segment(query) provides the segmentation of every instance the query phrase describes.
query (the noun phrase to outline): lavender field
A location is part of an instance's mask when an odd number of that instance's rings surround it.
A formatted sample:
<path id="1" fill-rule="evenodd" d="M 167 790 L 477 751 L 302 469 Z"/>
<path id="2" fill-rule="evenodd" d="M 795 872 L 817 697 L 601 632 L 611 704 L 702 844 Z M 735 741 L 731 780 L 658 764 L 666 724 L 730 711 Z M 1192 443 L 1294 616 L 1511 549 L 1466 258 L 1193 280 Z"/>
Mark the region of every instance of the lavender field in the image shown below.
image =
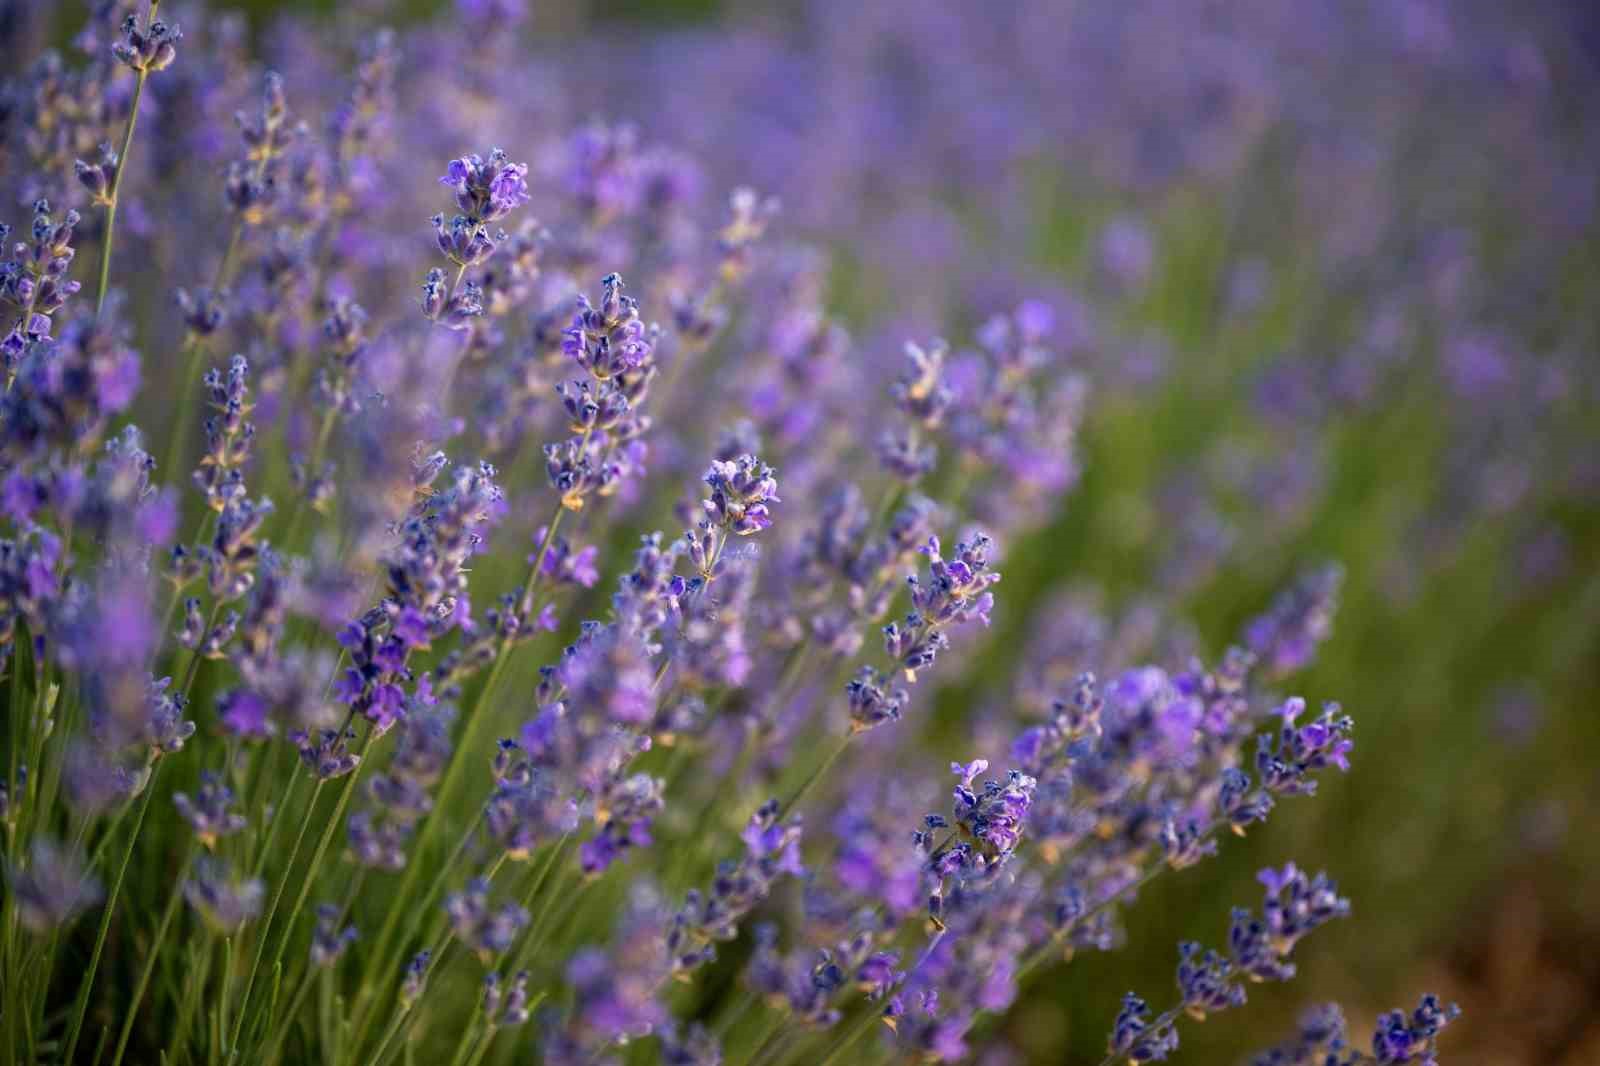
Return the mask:
<path id="1" fill-rule="evenodd" d="M 1600 15 L 1564 0 L 1044 0 L 294 3 L 8 0 L 0 20 L 0 1065 L 657 1066 L 1035 1066 L 1141 1064 L 1582 1066 L 1600 1056 L 1600 318 Z"/>

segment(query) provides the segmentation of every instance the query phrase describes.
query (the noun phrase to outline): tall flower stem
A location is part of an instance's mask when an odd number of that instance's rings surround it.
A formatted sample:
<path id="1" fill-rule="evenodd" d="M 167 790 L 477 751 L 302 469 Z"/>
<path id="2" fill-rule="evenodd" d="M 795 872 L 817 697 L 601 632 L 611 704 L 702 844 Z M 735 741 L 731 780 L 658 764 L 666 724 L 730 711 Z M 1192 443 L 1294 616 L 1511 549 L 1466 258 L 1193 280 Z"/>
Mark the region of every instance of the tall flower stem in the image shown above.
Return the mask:
<path id="1" fill-rule="evenodd" d="M 153 766 L 138 804 L 135 820 L 109 893 L 103 906 L 102 915 L 88 966 L 82 977 L 62 1061 L 71 1063 L 79 1040 L 89 998 L 122 885 L 143 823 L 156 789 L 157 777 L 163 761 L 159 759 Z"/>
<path id="2" fill-rule="evenodd" d="M 119 192 L 133 142 L 144 89 L 149 71 L 142 67 L 138 72 L 130 110 L 115 170 L 107 197 L 105 233 L 102 244 L 95 315 L 100 316 L 107 296 L 113 247 L 115 221 L 119 203 Z M 151 0 L 147 18 L 147 27 L 155 21 L 160 0 Z"/>
<path id="3" fill-rule="evenodd" d="M 834 764 L 844 753 L 850 745 L 856 734 L 850 732 L 839 742 L 805 780 L 795 794 L 784 803 L 780 811 L 780 817 L 787 815 L 803 802 L 822 780 Z"/>
<path id="4" fill-rule="evenodd" d="M 334 835 L 342 822 L 344 812 L 367 763 L 366 750 L 370 745 L 372 734 L 369 730 L 357 754 L 360 760 L 348 775 L 334 808 L 326 821 L 316 847 L 312 855 L 295 901 L 289 912 L 270 968 L 274 970 L 280 965 L 289 942 L 293 937 L 295 924 L 308 898 L 313 881 Z M 241 1000 L 239 1016 L 234 1029 L 230 1045 L 236 1049 L 243 1029 L 249 994 L 248 982 L 245 997 Z M 293 868 L 292 854 L 274 899 L 275 905 Z M 262 939 L 258 943 L 256 962 L 258 966 L 270 924 L 270 918 L 264 927 Z M 256 967 L 253 966 L 250 981 L 256 977 Z M 297 840 L 296 850 L 305 830 L 303 825 L 301 835 Z"/>
<path id="5" fill-rule="evenodd" d="M 192 867 L 195 853 L 191 844 L 160 921 L 155 935 L 148 949 L 145 964 L 136 982 L 132 996 L 125 1010 L 125 1015 L 110 1066 L 120 1066 L 144 995 L 157 963 L 168 933 L 183 897 L 183 885 Z"/>
<path id="6" fill-rule="evenodd" d="M 390 945 L 399 929 L 399 922 L 402 912 L 409 912 L 413 917 L 400 944 L 415 933 L 418 915 L 428 910 L 441 891 L 472 838 L 472 832 L 464 833 L 450 855 L 438 868 L 437 874 L 417 907 L 409 907 L 409 886 L 415 881 L 410 875 L 422 867 L 414 852 L 412 861 L 407 864 L 407 873 L 389 908 L 371 957 L 365 958 L 364 975 L 353 1009 L 354 1046 L 359 1046 L 371 1017 L 367 1009 L 376 990 L 377 975 L 387 972 L 391 966 Z"/>
<path id="7" fill-rule="evenodd" d="M 284 1011 L 278 1018 L 275 1026 L 262 1046 L 260 1061 L 265 1063 L 273 1061 L 279 1047 L 293 1029 L 294 1022 L 314 982 L 309 972 L 303 979 L 295 983 L 295 991 Z M 355 900 L 359 895 L 366 873 L 366 867 L 358 867 L 333 924 L 336 929 L 342 926 Z M 330 968 L 324 976 L 331 976 Z"/>
<path id="8" fill-rule="evenodd" d="M 283 875 L 279 878 L 266 914 L 260 926 L 261 932 L 257 939 L 255 952 L 240 1002 L 239 1016 L 241 1024 L 253 991 L 256 978 L 264 955 L 272 924 L 288 883 L 289 877 L 309 829 L 318 798 L 326 782 L 320 779 L 313 789 L 305 817 L 301 819 L 299 828 L 284 867 Z"/>

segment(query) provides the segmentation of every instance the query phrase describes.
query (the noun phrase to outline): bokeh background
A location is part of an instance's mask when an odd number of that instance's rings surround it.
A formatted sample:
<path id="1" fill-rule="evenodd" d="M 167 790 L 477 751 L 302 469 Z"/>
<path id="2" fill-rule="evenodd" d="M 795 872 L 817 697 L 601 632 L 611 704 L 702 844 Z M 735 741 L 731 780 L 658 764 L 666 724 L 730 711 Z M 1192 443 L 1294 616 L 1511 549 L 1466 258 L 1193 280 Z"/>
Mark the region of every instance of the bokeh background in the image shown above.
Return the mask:
<path id="1" fill-rule="evenodd" d="M 1562 1066 L 1600 1062 L 1600 621 L 1600 7 L 1580 0 L 1508 4 L 1467 0 L 1071 0 L 537 3 L 520 22 L 500 0 L 471 0 L 470 17 L 508 19 L 490 70 L 464 71 L 462 96 L 439 105 L 461 147 L 504 144 L 592 117 L 635 122 L 644 137 L 694 153 L 712 189 L 748 182 L 783 199 L 783 225 L 836 253 L 833 299 L 868 349 L 971 324 L 960 312 L 1034 294 L 1063 306 L 1070 350 L 1095 390 L 1079 437 L 1083 476 L 1058 516 L 1029 543 L 1008 549 L 1004 609 L 972 683 L 943 690 L 926 743 L 943 750 L 972 739 L 975 708 L 1002 698 L 1018 657 L 1050 633 L 1101 663 L 1133 663 L 1176 641 L 1215 653 L 1298 571 L 1327 560 L 1346 574 L 1334 634 L 1294 687 L 1313 700 L 1338 699 L 1358 718 L 1356 767 L 1199 869 L 1155 882 L 1131 913 L 1129 949 L 1056 968 L 998 1029 L 1029 1063 L 1095 1061 L 1122 990 L 1166 988 L 1176 939 L 1220 935 L 1229 904 L 1254 897 L 1253 870 L 1289 857 L 1336 874 L 1357 911 L 1307 944 L 1298 981 L 1253 992 L 1248 1009 L 1185 1032 L 1181 1062 L 1228 1062 L 1281 1034 L 1303 1004 L 1339 998 L 1357 1023 L 1434 987 L 1467 1011 L 1448 1039 L 1452 1062 Z M 467 17 L 447 2 L 253 1 L 197 7 L 245 14 L 239 44 L 293 63 L 297 42 L 327 23 L 412 25 Z"/>

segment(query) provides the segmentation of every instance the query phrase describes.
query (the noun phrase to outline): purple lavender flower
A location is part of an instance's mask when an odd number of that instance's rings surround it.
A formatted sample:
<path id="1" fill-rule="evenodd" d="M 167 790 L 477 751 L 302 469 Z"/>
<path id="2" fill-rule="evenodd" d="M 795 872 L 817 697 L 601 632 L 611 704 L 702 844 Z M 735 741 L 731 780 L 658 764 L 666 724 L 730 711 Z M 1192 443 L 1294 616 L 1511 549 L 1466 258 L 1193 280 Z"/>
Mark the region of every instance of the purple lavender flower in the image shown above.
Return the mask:
<path id="1" fill-rule="evenodd" d="M 511 163 L 506 153 L 497 147 L 491 151 L 487 160 L 475 154 L 452 160 L 439 183 L 452 189 L 460 211 L 476 224 L 497 221 L 529 199 L 526 179 L 528 169 L 525 164 Z"/>
<path id="2" fill-rule="evenodd" d="M 265 891 L 265 884 L 258 878 L 241 879 L 221 861 L 203 857 L 197 864 L 195 871 L 183 884 L 184 898 L 212 925 L 225 934 L 234 933 L 260 914 Z"/>
<path id="3" fill-rule="evenodd" d="M 923 582 L 913 576 L 907 577 L 913 609 L 901 624 L 892 622 L 884 627 L 884 644 L 889 655 L 904 670 L 908 680 L 914 681 L 917 671 L 933 664 L 939 652 L 950 645 L 945 629 L 975 620 L 988 624 L 994 596 L 987 590 L 1000 579 L 1000 574 L 989 569 L 989 553 L 993 542 L 980 531 L 957 545 L 954 557 L 948 562 L 942 558 L 938 537 L 930 537 L 922 551 L 928 557 L 929 577 Z"/>
<path id="4" fill-rule="evenodd" d="M 18 241 L 12 248 L 13 258 L 0 262 L 0 308 L 9 308 L 15 320 L 0 343 L 8 389 L 15 378 L 29 346 L 50 339 L 53 316 L 79 288 L 81 284 L 66 277 L 76 252 L 73 244 L 75 227 L 80 220 L 79 214 L 72 210 L 66 211 L 58 222 L 52 215 L 49 202 L 42 199 L 35 202 L 30 241 Z M 11 231 L 0 225 L 0 246 Z"/>
<path id="5" fill-rule="evenodd" d="M 1235 909 L 1230 937 L 1230 956 L 1241 971 L 1256 980 L 1288 980 L 1296 970 L 1289 958 L 1295 944 L 1305 934 L 1333 919 L 1347 916 L 1350 902 L 1338 896 L 1332 882 L 1322 873 L 1310 879 L 1291 862 L 1281 870 L 1263 869 L 1257 878 L 1267 889 L 1260 919 L 1241 909 Z"/>
<path id="6" fill-rule="evenodd" d="M 1108 1042 L 1108 1051 L 1111 1056 L 1123 1057 L 1136 1064 L 1166 1060 L 1171 1053 L 1177 1050 L 1179 1043 L 1177 1032 L 1171 1021 L 1163 1016 L 1151 1021 L 1147 1004 L 1131 991 L 1125 997 Z"/>
<path id="7" fill-rule="evenodd" d="M 1275 675 L 1283 675 L 1297 671 L 1311 662 L 1318 647 L 1330 634 L 1343 574 L 1341 567 L 1329 566 L 1306 573 L 1276 599 L 1269 610 L 1249 623 L 1245 632 L 1245 642 Z"/>
<path id="8" fill-rule="evenodd" d="M 1417 1063 L 1421 1066 L 1436 1066 L 1436 1045 L 1439 1032 L 1459 1016 L 1459 1008 L 1453 1004 L 1445 1005 L 1435 995 L 1424 996 L 1409 1016 L 1404 1011 L 1394 1010 L 1381 1017 L 1374 1032 L 1373 1053 L 1378 1063 L 1383 1065 Z"/>
<path id="9" fill-rule="evenodd" d="M 412 957 L 405 967 L 399 995 L 399 1000 L 403 1010 L 409 1010 L 420 998 L 426 987 L 430 971 L 431 951 L 422 950 Z"/>
<path id="10" fill-rule="evenodd" d="M 491 909 L 488 898 L 490 883 L 480 878 L 471 880 L 464 890 L 450 895 L 444 905 L 452 931 L 459 940 L 486 960 L 509 949 L 517 934 L 529 921 L 529 914 L 518 905 L 510 903 Z"/>
<path id="11" fill-rule="evenodd" d="M 217 776 L 203 771 L 199 788 L 193 799 L 187 793 L 174 793 L 173 801 L 181 817 L 190 824 L 198 839 L 207 849 L 214 850 L 217 840 L 242 830 L 247 823 L 246 818 L 232 809 L 234 798 L 232 791 Z"/>
<path id="12" fill-rule="evenodd" d="M 503 981 L 499 973 L 492 971 L 485 975 L 483 1009 L 486 1022 L 491 1028 L 510 1027 L 524 1024 L 530 1018 L 528 985 L 529 975 L 526 970 L 517 972 L 508 991 L 503 988 Z"/>
<path id="13" fill-rule="evenodd" d="M 749 536 L 771 526 L 768 503 L 779 502 L 775 471 L 753 455 L 745 454 L 732 461 L 714 460 L 703 479 L 711 490 L 711 496 L 701 503 L 712 524 L 738 536 Z"/>
<path id="14" fill-rule="evenodd" d="M 599 833 L 580 847 L 580 864 L 586 875 L 602 872 L 628 848 L 647 846 L 651 843 L 650 828 L 652 820 L 665 806 L 662 780 L 645 774 L 635 774 L 607 786 L 596 798 L 595 819 L 600 827 Z"/>
<path id="15" fill-rule="evenodd" d="M 733 939 L 744 916 L 769 895 L 780 876 L 802 874 L 799 846 L 801 831 L 799 819 L 780 820 L 778 803 L 775 799 L 764 804 L 748 823 L 741 836 L 747 853 L 739 862 L 726 860 L 721 864 L 708 892 L 691 890 L 667 930 L 666 943 L 674 973 L 687 973 L 716 958 L 715 943 Z"/>
<path id="16" fill-rule="evenodd" d="M 7 879 L 15 900 L 19 919 L 26 928 L 35 933 L 45 933 L 65 925 L 82 912 L 98 903 L 102 896 L 100 885 L 89 873 L 84 857 L 75 851 L 68 851 L 47 838 L 42 837 L 32 842 L 27 863 L 7 869 Z"/>
<path id="17" fill-rule="evenodd" d="M 120 37 L 111 46 L 111 53 L 118 61 L 133 70 L 145 74 L 164 70 L 176 60 L 176 44 L 183 38 L 178 26 L 168 24 L 159 19 L 151 20 L 144 29 L 139 28 L 137 17 L 130 13 L 122 23 Z"/>
<path id="18" fill-rule="evenodd" d="M 316 907 L 317 921 L 313 930 L 310 951 L 311 966 L 319 968 L 335 965 L 350 944 L 358 938 L 356 927 L 349 923 L 340 928 L 341 908 L 332 903 L 322 903 Z"/>

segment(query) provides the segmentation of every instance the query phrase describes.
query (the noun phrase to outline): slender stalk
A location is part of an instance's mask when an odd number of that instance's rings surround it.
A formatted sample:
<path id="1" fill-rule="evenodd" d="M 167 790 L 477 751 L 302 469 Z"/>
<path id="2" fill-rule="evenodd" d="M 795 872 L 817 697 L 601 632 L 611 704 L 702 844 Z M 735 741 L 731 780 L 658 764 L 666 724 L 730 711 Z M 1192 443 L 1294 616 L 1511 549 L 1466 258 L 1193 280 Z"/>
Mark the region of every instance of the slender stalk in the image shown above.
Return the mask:
<path id="1" fill-rule="evenodd" d="M 333 837 L 342 823 L 343 813 L 367 762 L 365 755 L 373 734 L 369 730 L 357 754 L 360 760 L 351 771 L 324 828 L 309 863 L 298 894 L 285 922 L 272 963 L 273 970 L 279 966 L 294 932 L 294 927 L 309 895 L 312 883 Z M 236 1051 L 244 1024 L 250 991 L 270 927 L 271 914 L 263 928 L 262 938 L 258 943 L 257 954 L 240 1008 L 239 1016 L 229 1044 Z M 293 852 L 274 898 L 274 909 L 293 868 L 294 858 Z M 295 847 L 296 853 L 310 819 L 303 825 Z"/>
<path id="2" fill-rule="evenodd" d="M 553 892 L 545 896 L 528 927 L 527 933 L 510 969 L 513 973 L 523 968 L 538 941 L 538 937 L 555 896 Z M 548 877 L 564 850 L 571 834 L 565 834 L 555 844 L 532 882 L 523 903 L 524 908 L 532 912 L 533 904 L 540 896 Z"/>
<path id="3" fill-rule="evenodd" d="M 329 409 L 324 415 L 313 444 L 313 448 L 306 466 L 308 476 L 315 477 L 317 471 L 321 466 L 327 445 L 337 421 L 337 407 Z M 293 550 L 295 539 L 307 509 L 306 496 L 304 492 L 299 492 L 282 543 L 285 550 Z"/>
<path id="4" fill-rule="evenodd" d="M 868 1008 L 851 1028 L 847 1030 L 840 1042 L 819 1062 L 816 1066 L 834 1066 L 841 1058 L 872 1026 L 872 1022 L 880 1017 L 880 1013 L 876 1006 L 869 1002 Z"/>
<path id="5" fill-rule="evenodd" d="M 266 915 L 261 924 L 255 952 L 240 1003 L 240 1018 L 242 1019 L 251 996 L 275 915 L 287 886 L 288 880 L 311 823 L 317 800 L 326 781 L 319 779 L 312 792 L 305 817 L 300 820 L 299 828 L 281 877 L 278 881 Z"/>
<path id="6" fill-rule="evenodd" d="M 783 804 L 780 810 L 780 817 L 788 814 L 804 801 L 826 775 L 834 764 L 850 745 L 856 735 L 850 732 L 841 741 L 812 772 L 793 796 Z"/>
<path id="7" fill-rule="evenodd" d="M 454 1053 L 449 1060 L 449 1066 L 462 1066 L 469 1053 L 469 1049 L 476 1043 L 474 1036 L 486 1035 L 491 1028 L 484 1014 L 483 1001 L 480 997 L 469 1021 L 463 1028 Z M 484 1034 L 477 1034 L 480 1020 L 483 1024 Z"/>
<path id="8" fill-rule="evenodd" d="M 139 69 L 130 111 L 108 196 L 105 231 L 101 253 L 95 316 L 100 317 L 107 296 L 113 247 L 114 229 L 121 183 L 126 171 L 148 71 Z M 160 0 L 151 0 L 146 23 L 147 28 L 154 23 Z"/>
<path id="9" fill-rule="evenodd" d="M 279 1046 L 292 1030 L 294 1020 L 303 1004 L 311 986 L 315 983 L 308 974 L 305 979 L 297 982 L 295 993 L 264 1044 L 260 1058 L 262 1062 L 272 1062 Z M 364 866 L 357 869 L 334 923 L 335 929 L 341 927 L 359 893 L 367 871 Z M 332 974 L 331 962 L 324 970 L 324 978 Z"/>
<path id="10" fill-rule="evenodd" d="M 404 882 L 401 891 L 390 906 L 372 955 L 365 961 L 363 981 L 354 1006 L 355 1017 L 354 1030 L 356 1047 L 365 1036 L 371 1018 L 366 1009 L 376 989 L 376 975 L 389 971 L 391 962 L 388 948 L 398 928 L 401 914 L 405 909 Z M 463 835 L 447 860 L 441 864 L 433 881 L 422 898 L 421 906 L 410 911 L 413 919 L 405 934 L 408 939 L 416 930 L 416 920 L 419 914 L 428 910 L 448 879 L 471 839 L 471 832 Z M 414 856 L 406 869 L 413 870 L 421 865 Z"/>
<path id="11" fill-rule="evenodd" d="M 120 1066 L 145 992 L 155 968 L 168 932 L 182 899 L 182 887 L 193 864 L 194 850 L 192 844 L 176 883 L 173 888 L 147 955 L 145 964 L 135 985 L 116 1044 L 111 1066 Z"/>
<path id="12" fill-rule="evenodd" d="M 110 891 L 103 906 L 102 914 L 89 964 L 80 983 L 73 1019 L 65 1047 L 64 1062 L 71 1062 L 79 1040 L 90 994 L 122 885 L 147 812 L 156 789 L 157 777 L 163 761 L 159 759 L 153 766 L 138 805 L 136 816 Z"/>

